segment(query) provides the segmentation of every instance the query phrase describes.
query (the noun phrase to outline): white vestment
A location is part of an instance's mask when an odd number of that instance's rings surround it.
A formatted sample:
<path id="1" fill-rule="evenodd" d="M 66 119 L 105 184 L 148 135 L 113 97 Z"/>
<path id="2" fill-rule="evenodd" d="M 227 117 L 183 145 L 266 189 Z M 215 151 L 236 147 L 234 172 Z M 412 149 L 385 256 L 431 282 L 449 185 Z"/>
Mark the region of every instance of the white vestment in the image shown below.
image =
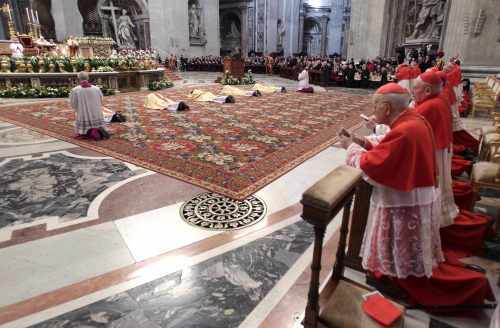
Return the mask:
<path id="1" fill-rule="evenodd" d="M 401 191 L 379 184 L 364 175 L 365 180 L 373 186 L 367 223 L 360 254 L 362 258 L 362 266 L 367 270 L 403 279 L 409 276 L 422 277 L 430 277 L 434 268 L 445 259 L 441 249 L 441 242 L 439 229 L 441 220 L 440 201 L 439 193 L 435 187 L 420 187 L 408 192 Z M 365 150 L 355 143 L 348 148 L 347 164 L 354 167 L 360 168 L 360 157 Z"/>
<path id="2" fill-rule="evenodd" d="M 459 210 L 455 203 L 454 198 L 452 187 L 451 165 L 452 153 L 446 149 L 444 150 L 436 150 L 436 158 L 438 169 L 438 174 L 439 190 L 441 197 L 442 207 L 441 205 L 442 214 L 441 227 L 444 227 L 453 224 L 455 217 L 459 214 Z"/>
<path id="3" fill-rule="evenodd" d="M 103 115 L 102 106 L 103 95 L 101 91 L 98 87 L 94 86 L 84 88 L 81 86 L 77 86 L 71 90 L 70 97 L 71 106 L 75 111 L 76 115 L 75 128 L 76 133 L 81 135 L 86 134 L 89 129 L 94 128 L 101 128 L 105 127 L 105 123 Z"/>
<path id="4" fill-rule="evenodd" d="M 310 87 L 309 80 L 309 75 L 307 70 L 304 70 L 299 74 L 298 79 L 299 83 L 298 84 L 298 90 L 301 90 L 305 88 L 309 88 Z"/>

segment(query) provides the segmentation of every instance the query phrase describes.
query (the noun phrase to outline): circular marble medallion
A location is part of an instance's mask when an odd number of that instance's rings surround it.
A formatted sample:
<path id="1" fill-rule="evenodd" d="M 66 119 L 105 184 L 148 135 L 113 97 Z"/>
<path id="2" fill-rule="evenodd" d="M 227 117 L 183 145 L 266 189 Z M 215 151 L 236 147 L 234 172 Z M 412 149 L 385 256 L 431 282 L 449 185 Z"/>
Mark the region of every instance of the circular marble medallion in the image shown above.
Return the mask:
<path id="1" fill-rule="evenodd" d="M 196 196 L 182 205 L 180 211 L 181 217 L 189 224 L 201 228 L 214 231 L 224 231 L 240 229 L 255 224 L 264 218 L 267 209 L 265 203 L 258 197 L 252 196 L 242 201 L 235 200 L 215 193 L 208 192 Z"/>

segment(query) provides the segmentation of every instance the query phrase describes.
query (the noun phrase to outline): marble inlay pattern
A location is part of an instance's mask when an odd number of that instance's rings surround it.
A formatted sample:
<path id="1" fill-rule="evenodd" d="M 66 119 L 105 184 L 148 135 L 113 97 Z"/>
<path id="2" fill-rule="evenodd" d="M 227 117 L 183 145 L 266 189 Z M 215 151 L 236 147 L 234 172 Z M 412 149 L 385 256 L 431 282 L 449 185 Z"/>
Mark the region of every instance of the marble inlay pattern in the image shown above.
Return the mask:
<path id="1" fill-rule="evenodd" d="M 313 242 L 314 236 L 312 229 L 306 222 L 299 221 L 260 239 L 195 265 L 119 294 L 33 326 L 38 328 L 101 327 L 237 327 L 286 273 Z"/>
<path id="2" fill-rule="evenodd" d="M 0 130 L 0 146 L 11 146 L 27 144 L 40 143 L 54 141 L 55 139 L 38 133 L 34 131 L 25 128 L 13 127 L 15 128 Z"/>
<path id="3" fill-rule="evenodd" d="M 208 192 L 196 196 L 182 205 L 180 212 L 181 216 L 187 223 L 203 229 L 218 231 L 226 231 L 240 229 L 255 224 L 265 217 L 266 211 L 266 204 L 259 198 L 253 195 L 242 201 L 235 200 L 225 196 L 214 193 Z"/>
<path id="4" fill-rule="evenodd" d="M 122 162 L 112 159 L 98 159 L 79 157 L 66 152 L 57 152 L 38 158 L 27 157 L 10 159 L 0 162 L 0 228 L 32 222 L 56 217 L 61 221 L 70 221 L 86 217 L 88 209 L 92 201 L 105 190 L 115 184 L 136 175 L 127 165 Z"/>

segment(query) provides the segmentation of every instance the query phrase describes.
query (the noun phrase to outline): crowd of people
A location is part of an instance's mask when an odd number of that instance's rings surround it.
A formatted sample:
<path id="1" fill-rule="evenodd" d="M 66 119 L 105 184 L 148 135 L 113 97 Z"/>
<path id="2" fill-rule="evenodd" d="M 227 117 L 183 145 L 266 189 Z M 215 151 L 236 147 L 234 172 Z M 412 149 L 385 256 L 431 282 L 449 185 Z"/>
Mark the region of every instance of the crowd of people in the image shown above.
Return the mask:
<path id="1" fill-rule="evenodd" d="M 475 196 L 470 183 L 457 178 L 471 168 L 471 162 L 465 158 L 477 156 L 479 142 L 465 131 L 458 113 L 462 98 L 461 83 L 462 79 L 460 65 L 455 61 L 441 65 L 442 69 L 436 66 L 421 72 L 420 68 L 405 64 L 399 65 L 396 70 L 397 83 L 389 83 L 377 89 L 372 99 L 373 115 L 367 118 L 366 125 L 374 133 L 364 138 L 342 129 L 340 142 L 347 150 L 347 164 L 362 170 L 366 181 L 373 186 L 367 225 L 361 250 L 362 264 L 370 276 L 381 285 L 392 285 L 408 296 L 411 304 L 418 304 L 428 309 L 454 311 L 461 314 L 471 313 L 474 308 L 479 309 L 486 300 L 495 301 L 490 285 L 481 268 L 467 266 L 460 262 L 460 258 L 480 253 L 484 241 L 491 229 L 492 219 L 472 211 Z M 468 191 L 468 200 L 456 197 L 456 186 Z"/>
<path id="2" fill-rule="evenodd" d="M 388 82 L 394 81 L 396 68 L 401 60 L 395 57 L 387 58 L 364 59 L 357 61 L 344 59 L 337 55 L 329 56 L 263 56 L 253 55 L 244 59 L 246 71 L 250 70 L 254 73 L 269 74 L 274 74 L 285 78 L 297 80 L 299 74 L 304 68 L 309 72 L 311 83 L 323 86 L 339 86 L 365 88 L 376 88 Z M 222 72 L 224 57 L 210 55 L 206 56 L 189 58 L 182 56 L 178 60 L 176 55 L 172 54 L 165 58 L 164 63 L 172 70 Z M 424 71 L 430 67 L 439 66 L 442 56 L 431 56 L 421 52 L 409 53 L 409 58 L 412 66 L 418 66 L 420 70 Z"/>

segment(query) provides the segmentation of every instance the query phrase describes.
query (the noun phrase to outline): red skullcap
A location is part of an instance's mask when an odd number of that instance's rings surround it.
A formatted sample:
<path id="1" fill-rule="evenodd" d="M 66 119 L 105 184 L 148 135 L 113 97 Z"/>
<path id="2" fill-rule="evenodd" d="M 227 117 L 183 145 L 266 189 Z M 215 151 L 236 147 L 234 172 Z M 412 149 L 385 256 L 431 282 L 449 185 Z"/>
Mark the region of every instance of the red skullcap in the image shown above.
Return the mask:
<path id="1" fill-rule="evenodd" d="M 408 91 L 404 88 L 399 85 L 400 84 L 394 83 L 388 83 L 377 89 L 376 94 L 408 94 Z"/>
<path id="2" fill-rule="evenodd" d="M 396 79 L 399 81 L 405 80 L 409 80 L 410 78 L 410 68 L 409 66 L 405 64 L 402 64 L 398 66 L 396 70 Z"/>
<path id="3" fill-rule="evenodd" d="M 433 85 L 438 85 L 442 83 L 442 81 L 441 79 L 436 72 L 430 71 L 426 71 L 419 76 L 421 80 L 425 82 L 426 83 Z"/>

